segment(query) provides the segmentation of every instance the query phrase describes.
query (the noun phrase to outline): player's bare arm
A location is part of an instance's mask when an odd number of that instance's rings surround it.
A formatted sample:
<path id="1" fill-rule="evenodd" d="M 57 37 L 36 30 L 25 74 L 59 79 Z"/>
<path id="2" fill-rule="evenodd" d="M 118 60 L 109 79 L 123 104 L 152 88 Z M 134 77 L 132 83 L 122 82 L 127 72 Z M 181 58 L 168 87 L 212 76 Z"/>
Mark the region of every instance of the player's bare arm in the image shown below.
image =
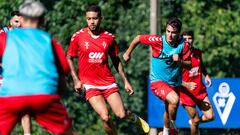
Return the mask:
<path id="1" fill-rule="evenodd" d="M 128 95 L 133 95 L 134 93 L 134 91 L 131 85 L 128 80 L 124 71 L 124 69 L 121 61 L 119 57 L 114 57 L 110 55 L 112 61 L 115 68 L 122 79 L 124 83 L 125 87 L 124 85 L 125 90 L 130 94 Z"/>
<path id="2" fill-rule="evenodd" d="M 205 77 L 205 82 L 207 83 L 207 87 L 211 87 L 212 84 L 210 76 L 207 74 Z"/>
<path id="3" fill-rule="evenodd" d="M 191 67 L 192 62 L 190 61 L 192 60 L 183 60 L 180 56 L 179 54 L 174 54 L 172 57 L 173 61 L 178 62 L 180 62 L 183 66 L 187 67 Z"/>
<path id="4" fill-rule="evenodd" d="M 76 92 L 80 92 L 81 91 L 83 86 L 82 85 L 81 81 L 79 80 L 74 64 L 73 59 L 74 58 L 68 55 L 67 56 L 67 60 L 69 64 L 71 72 L 71 75 L 73 79 L 74 83 L 74 88 Z"/>
<path id="5" fill-rule="evenodd" d="M 140 42 L 140 35 L 139 35 L 135 37 L 133 41 L 132 41 L 130 45 L 126 51 L 123 55 L 124 62 L 125 60 L 126 62 L 130 60 L 131 58 L 131 54 L 134 49 Z"/>
<path id="6" fill-rule="evenodd" d="M 205 83 L 207 83 L 207 87 L 211 87 L 212 84 L 211 79 L 208 73 L 207 72 L 206 68 L 202 61 L 202 57 L 201 59 L 201 63 L 202 67 L 201 65 L 202 69 L 202 73 L 205 77 Z"/>

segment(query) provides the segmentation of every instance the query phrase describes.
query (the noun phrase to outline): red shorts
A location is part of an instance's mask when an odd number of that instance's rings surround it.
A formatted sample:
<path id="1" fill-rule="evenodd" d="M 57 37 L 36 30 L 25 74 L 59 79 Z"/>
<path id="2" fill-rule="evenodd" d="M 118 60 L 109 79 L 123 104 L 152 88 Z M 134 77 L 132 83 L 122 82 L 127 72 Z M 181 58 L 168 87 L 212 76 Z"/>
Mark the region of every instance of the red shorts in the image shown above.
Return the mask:
<path id="1" fill-rule="evenodd" d="M 92 97 L 100 95 L 104 95 L 103 96 L 105 99 L 110 95 L 114 93 L 119 91 L 118 87 L 114 87 L 112 88 L 107 89 L 103 90 L 100 90 L 96 88 L 93 88 L 86 90 L 86 96 L 85 94 L 86 100 L 88 100 Z"/>
<path id="2" fill-rule="evenodd" d="M 164 82 L 160 81 L 155 81 L 157 82 L 152 82 L 150 85 L 151 89 L 154 94 L 155 95 L 165 102 L 167 96 L 171 91 L 175 91 L 178 95 L 179 87 L 175 87 L 175 88 Z"/>
<path id="3" fill-rule="evenodd" d="M 180 94 L 179 95 L 180 99 L 180 103 L 183 105 L 190 106 L 195 106 L 202 101 L 203 101 L 206 96 L 208 96 L 207 92 L 205 87 L 203 87 L 200 91 L 199 90 L 197 94 L 193 93 L 185 88 L 185 87 L 182 86 L 180 90 Z"/>
<path id="4" fill-rule="evenodd" d="M 32 95 L 30 96 L 22 96 L 0 97 L 0 134 L 3 135 L 8 135 L 12 132 L 11 131 L 16 124 L 18 120 L 20 120 L 22 116 L 26 114 L 26 113 L 31 115 L 37 122 L 48 130 L 55 134 L 61 134 L 72 126 L 72 124 L 67 112 L 66 109 L 62 103 L 61 104 L 60 97 L 57 95 Z"/>

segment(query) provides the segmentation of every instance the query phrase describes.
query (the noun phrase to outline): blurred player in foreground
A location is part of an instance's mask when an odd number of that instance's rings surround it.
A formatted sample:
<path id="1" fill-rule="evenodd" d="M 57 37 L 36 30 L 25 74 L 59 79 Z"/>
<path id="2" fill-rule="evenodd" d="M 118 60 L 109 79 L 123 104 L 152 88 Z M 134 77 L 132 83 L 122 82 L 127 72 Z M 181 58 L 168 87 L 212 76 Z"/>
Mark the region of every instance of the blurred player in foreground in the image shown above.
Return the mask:
<path id="1" fill-rule="evenodd" d="M 0 89 L 0 135 L 9 135 L 19 119 L 20 120 L 23 115 L 28 114 L 36 120 L 41 125 L 54 134 L 59 134 L 72 135 L 72 130 L 71 128 L 72 124 L 65 107 L 61 102 L 58 94 L 58 88 L 60 79 L 69 72 L 69 67 L 62 48 L 49 34 L 37 28 L 39 28 L 43 21 L 43 16 L 45 12 L 45 7 L 39 2 L 27 2 L 20 6 L 19 10 L 21 17 L 21 29 L 14 29 L 5 34 L 1 34 L 1 39 L 5 39 L 1 42 L 0 49 L 0 54 L 2 58 L 3 74 L 3 81 L 2 86 Z"/>
<path id="2" fill-rule="evenodd" d="M 15 28 L 17 28 L 21 26 L 20 21 L 20 16 L 21 18 L 19 11 L 12 11 L 11 14 L 11 18 L 9 22 L 9 25 L 7 27 L 3 27 L 1 31 L 0 29 L 0 34 L 5 34 L 9 31 Z M 22 123 L 22 124 L 24 135 L 31 135 L 31 125 L 30 116 L 27 114 L 23 116 L 21 121 Z M 2 66 L 0 63 L 0 85 L 2 85 Z M 4 39 L 0 39 L 0 41 L 4 41 Z M 0 37 L 4 37 L 2 36 L 0 36 Z"/>

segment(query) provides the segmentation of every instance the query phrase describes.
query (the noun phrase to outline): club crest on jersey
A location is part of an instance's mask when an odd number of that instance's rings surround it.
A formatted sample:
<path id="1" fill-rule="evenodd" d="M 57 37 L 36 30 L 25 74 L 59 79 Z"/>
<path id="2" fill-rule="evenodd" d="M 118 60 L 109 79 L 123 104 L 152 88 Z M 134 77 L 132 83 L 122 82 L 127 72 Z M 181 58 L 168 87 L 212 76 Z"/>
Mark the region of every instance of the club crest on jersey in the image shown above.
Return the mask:
<path id="1" fill-rule="evenodd" d="M 106 47 L 106 42 L 104 40 L 102 44 L 105 50 Z"/>
<path id="2" fill-rule="evenodd" d="M 102 60 L 104 53 L 102 52 L 90 52 L 89 55 L 89 63 L 102 63 L 103 59 Z"/>
<path id="3" fill-rule="evenodd" d="M 234 96 L 233 92 L 230 92 L 230 87 L 228 83 L 224 82 L 223 82 L 219 85 L 218 92 L 215 93 L 213 97 L 213 101 L 219 115 L 223 125 L 225 125 L 231 112 L 233 106 L 236 99 L 235 94 Z"/>
<path id="4" fill-rule="evenodd" d="M 87 50 L 89 47 L 89 42 L 85 42 L 85 45 L 84 45 L 86 48 Z"/>

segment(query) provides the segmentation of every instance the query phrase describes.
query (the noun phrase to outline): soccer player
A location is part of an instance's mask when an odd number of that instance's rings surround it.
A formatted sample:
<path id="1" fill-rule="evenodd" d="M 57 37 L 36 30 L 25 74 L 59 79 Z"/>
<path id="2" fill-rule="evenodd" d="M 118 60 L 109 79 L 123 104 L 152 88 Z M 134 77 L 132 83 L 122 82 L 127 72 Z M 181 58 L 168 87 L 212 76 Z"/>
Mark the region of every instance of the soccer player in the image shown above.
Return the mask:
<path id="1" fill-rule="evenodd" d="M 103 123 L 103 128 L 107 134 L 112 135 L 116 135 L 117 133 L 114 125 L 111 120 L 107 106 L 107 102 L 108 103 L 116 116 L 121 119 L 129 119 L 137 123 L 143 129 L 145 133 L 149 132 L 149 127 L 147 123 L 142 119 L 135 114 L 125 110 L 119 91 L 119 87 L 116 83 L 114 76 L 108 64 L 108 55 L 111 59 L 115 68 L 121 77 L 125 85 L 125 89 L 130 95 L 134 95 L 134 91 L 125 74 L 122 64 L 118 55 L 118 46 L 114 38 L 114 35 L 109 32 L 104 30 L 100 26 L 102 19 L 100 6 L 92 5 L 86 9 L 86 15 L 87 27 L 83 28 L 77 32 L 72 36 L 70 44 L 67 53 L 67 58 L 71 69 L 71 73 L 74 83 L 74 87 L 77 93 L 84 90 L 86 99 L 97 113 L 100 117 Z M 73 61 L 73 57 L 78 57 L 78 75 L 76 72 Z"/>
<path id="2" fill-rule="evenodd" d="M 183 87 L 180 92 L 180 102 L 184 107 L 188 113 L 190 117 L 190 121 L 189 121 L 191 128 L 191 135 L 197 135 L 198 133 L 198 127 L 199 123 L 204 122 L 210 121 L 214 120 L 214 112 L 211 104 L 209 100 L 205 85 L 203 84 L 202 79 L 202 75 L 206 76 L 205 77 L 205 81 L 208 85 L 209 88 L 212 84 L 210 77 L 202 61 L 202 51 L 199 49 L 194 47 L 193 44 L 194 36 L 193 31 L 190 30 L 183 33 L 183 36 L 186 41 L 190 44 L 192 67 L 190 68 L 185 67 L 184 66 L 182 75 L 183 77 L 183 81 L 188 82 L 195 82 L 196 86 L 193 90 Z M 203 113 L 203 114 L 200 118 L 195 106 L 197 105 Z"/>
<path id="3" fill-rule="evenodd" d="M 39 2 L 27 2 L 20 6 L 19 11 L 21 15 L 21 20 L 20 18 L 22 29 L 17 28 L 5 33 L 0 34 L 2 40 L 0 43 L 0 56 L 2 57 L 3 75 L 3 82 L 0 91 L 0 135 L 9 135 L 19 119 L 24 115 L 28 114 L 33 117 L 41 125 L 53 133 L 58 134 L 65 134 L 72 135 L 71 125 L 71 121 L 65 108 L 61 102 L 60 97 L 57 93 L 59 81 L 65 73 L 66 75 L 70 70 L 63 49 L 49 34 L 37 28 L 43 23 L 43 16 L 45 12 L 44 6 Z"/>
<path id="4" fill-rule="evenodd" d="M 20 27 L 20 16 L 19 11 L 14 11 L 12 12 L 11 13 L 11 18 L 9 22 L 9 26 L 5 27 L 3 27 L 3 30 L 6 32 L 16 27 Z"/>
<path id="5" fill-rule="evenodd" d="M 175 123 L 177 110 L 179 101 L 178 90 L 182 84 L 182 76 L 181 78 L 182 65 L 187 66 L 192 65 L 189 59 L 190 53 L 188 42 L 184 42 L 184 39 L 180 35 L 182 23 L 178 18 L 173 17 L 168 20 L 166 26 L 166 35 L 161 36 L 155 35 L 140 35 L 136 36 L 124 54 L 123 57 L 125 61 L 129 61 L 131 57 L 131 54 L 135 47 L 140 43 L 148 45 L 152 48 L 151 67 L 151 82 L 150 86 L 153 93 L 158 97 L 165 103 L 164 124 L 163 135 L 177 134 L 177 131 Z"/>
<path id="6" fill-rule="evenodd" d="M 21 26 L 20 21 L 20 16 L 21 18 L 19 11 L 14 11 L 12 12 L 11 13 L 11 18 L 9 22 L 9 26 L 1 28 L 3 29 L 1 31 L 0 29 L 0 34 L 7 34 L 5 33 L 15 28 L 17 28 Z M 27 114 L 23 116 L 21 120 L 22 125 L 23 129 L 24 135 L 30 135 L 31 131 L 31 123 L 30 116 Z M 0 63 L 0 87 L 2 83 L 2 67 Z M 1 39 L 0 41 L 2 41 L 5 39 Z"/>

